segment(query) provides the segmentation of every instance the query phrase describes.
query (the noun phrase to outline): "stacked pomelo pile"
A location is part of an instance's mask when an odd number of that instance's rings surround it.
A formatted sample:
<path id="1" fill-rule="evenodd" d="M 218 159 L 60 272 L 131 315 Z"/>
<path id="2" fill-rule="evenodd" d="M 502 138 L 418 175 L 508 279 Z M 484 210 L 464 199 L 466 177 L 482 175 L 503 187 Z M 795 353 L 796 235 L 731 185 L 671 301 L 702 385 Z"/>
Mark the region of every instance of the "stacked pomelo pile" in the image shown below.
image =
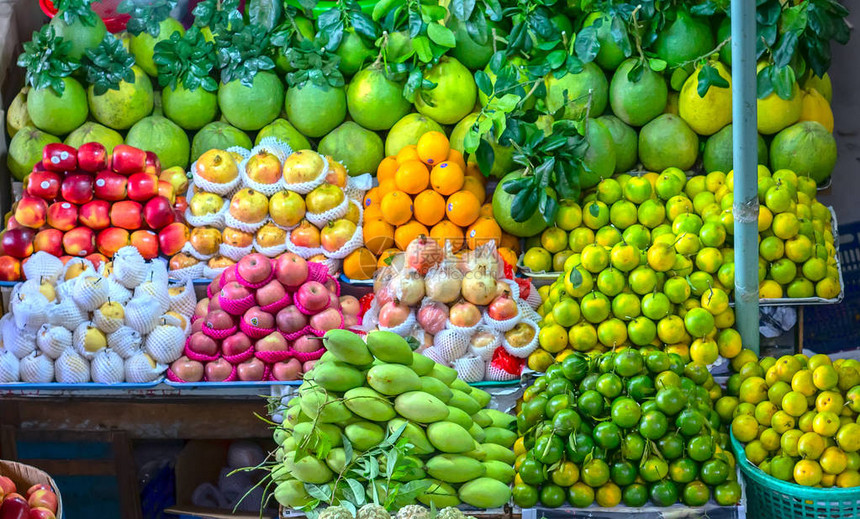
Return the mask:
<path id="1" fill-rule="evenodd" d="M 491 242 L 459 255 L 443 249 L 431 238 L 420 234 L 402 253 L 393 254 L 391 264 L 378 271 L 374 284 L 375 299 L 364 317 L 363 325 L 393 332 L 406 337 L 413 336 L 421 345 L 420 352 L 440 364 L 454 367 L 462 379 L 468 382 L 487 380 L 511 380 L 520 377 L 524 359 L 537 347 L 538 316 L 532 308 L 539 303 L 539 297 L 533 286 L 526 282 L 521 285 L 514 280 L 504 278 L 504 263 Z"/>
<path id="2" fill-rule="evenodd" d="M 389 156 L 381 162 L 377 171 L 378 186 L 368 191 L 364 199 L 364 234 L 366 248 L 378 257 L 380 267 L 385 265 L 389 256 L 399 251 L 404 251 L 415 238 L 421 235 L 432 237 L 442 247 L 449 243 L 454 253 L 465 247 L 471 250 L 492 241 L 506 260 L 513 264 L 519 245 L 517 239 L 504 233 L 493 218 L 491 205 L 484 203 L 487 197 L 485 185 L 486 179 L 475 166 L 466 164 L 461 153 L 451 147 L 444 133 L 437 131 L 429 131 L 420 137 L 416 145 L 405 146 L 396 156 Z"/>
<path id="3" fill-rule="evenodd" d="M 753 352 L 745 350 L 731 364 L 738 371 L 728 380 L 728 395 L 717 401 L 716 408 L 725 424 L 731 423 L 732 436 L 743 444 L 746 458 L 764 472 L 780 480 L 806 486 L 847 488 L 860 486 L 860 426 L 856 421 L 860 408 L 860 365 L 854 359 L 838 359 L 833 361 L 826 355 L 787 355 L 779 358 L 767 357 L 757 360 Z"/>
<path id="4" fill-rule="evenodd" d="M 0 322 L 4 347 L 0 356 L 0 382 L 10 382 L 80 384 L 90 382 L 113 384 L 122 382 L 145 383 L 157 380 L 171 363 L 181 355 L 197 300 L 191 281 L 181 285 L 169 285 L 166 265 L 160 259 L 147 263 L 134 246 L 125 246 L 118 251 L 110 261 L 97 268 L 86 258 L 73 258 L 64 265 L 59 259 L 44 252 L 37 252 L 24 267 L 29 279 L 15 288 L 9 312 Z"/>
<path id="5" fill-rule="evenodd" d="M 186 219 L 192 227 L 188 242 L 182 252 L 171 259 L 171 269 L 176 276 L 212 277 L 251 252 L 259 252 L 269 257 L 274 257 L 288 250 L 306 259 L 327 264 L 334 273 L 340 261 L 362 245 L 362 214 L 360 200 L 363 195 L 362 180 L 369 182 L 369 177 L 349 177 L 342 164 L 311 150 L 293 151 L 275 139 L 265 139 L 251 151 L 236 148 L 226 151 L 214 149 L 206 152 L 192 166 L 192 186 L 189 193 Z"/>

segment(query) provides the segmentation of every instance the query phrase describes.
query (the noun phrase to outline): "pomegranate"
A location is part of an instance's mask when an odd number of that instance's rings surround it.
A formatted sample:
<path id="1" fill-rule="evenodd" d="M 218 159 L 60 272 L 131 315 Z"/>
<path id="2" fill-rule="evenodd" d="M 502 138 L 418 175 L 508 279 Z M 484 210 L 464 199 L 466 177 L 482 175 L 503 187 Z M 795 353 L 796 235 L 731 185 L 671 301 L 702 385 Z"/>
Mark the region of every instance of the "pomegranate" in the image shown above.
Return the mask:
<path id="1" fill-rule="evenodd" d="M 510 285 L 506 282 L 500 282 L 496 281 L 496 291 L 495 293 L 496 297 L 503 295 L 506 295 L 513 298 L 513 293 Z"/>
<path id="2" fill-rule="evenodd" d="M 344 295 L 346 296 L 341 296 L 339 301 L 342 312 L 346 315 L 358 316 L 360 310 L 360 304 L 357 298 L 353 296 L 349 295 Z"/>
<path id="3" fill-rule="evenodd" d="M 478 325 L 482 318 L 481 311 L 474 304 L 462 300 L 451 307 L 449 314 L 449 320 L 454 326 L 469 328 Z"/>
<path id="4" fill-rule="evenodd" d="M 463 275 L 452 263 L 445 261 L 440 265 L 431 269 L 428 273 L 424 282 L 425 284 L 426 295 L 435 301 L 446 303 L 451 303 L 455 301 L 460 297 Z"/>
<path id="5" fill-rule="evenodd" d="M 286 362 L 278 362 L 272 365 L 272 377 L 276 380 L 282 381 L 297 380 L 299 379 L 302 373 L 302 363 L 296 359 L 293 358 Z"/>
<path id="6" fill-rule="evenodd" d="M 310 322 L 311 327 L 317 330 L 328 331 L 328 330 L 340 328 L 342 323 L 342 319 L 340 313 L 336 310 L 332 308 L 329 308 L 311 317 Z"/>
<path id="7" fill-rule="evenodd" d="M 464 277 L 462 284 L 462 295 L 469 302 L 479 306 L 484 306 L 489 304 L 495 296 L 496 290 L 496 279 L 488 274 L 485 266 L 481 266 Z"/>
<path id="8" fill-rule="evenodd" d="M 490 318 L 499 321 L 503 321 L 511 319 L 518 315 L 518 308 L 516 303 L 513 298 L 506 294 L 503 294 L 496 297 L 489 305 L 487 311 Z M 506 283 L 501 283 L 506 285 Z"/>
<path id="9" fill-rule="evenodd" d="M 418 305 L 425 295 L 425 284 L 422 275 L 415 269 L 410 267 L 402 270 L 392 278 L 390 285 L 393 291 L 393 295 L 404 304 L 411 307 Z"/>
<path id="10" fill-rule="evenodd" d="M 395 269 L 389 266 L 390 267 L 384 267 L 378 270 L 374 279 L 374 293 L 380 307 L 394 298 L 391 288 L 391 281 L 394 277 L 396 273 Z"/>
<path id="11" fill-rule="evenodd" d="M 409 318 L 410 312 L 410 308 L 395 299 L 382 306 L 379 312 L 378 320 L 381 327 L 392 328 L 404 323 Z"/>
<path id="12" fill-rule="evenodd" d="M 423 329 L 428 334 L 435 335 L 445 328 L 449 315 L 448 307 L 443 303 L 427 301 L 422 305 L 417 314 L 417 320 Z"/>
<path id="13" fill-rule="evenodd" d="M 308 323 L 307 317 L 302 313 L 301 313 L 295 305 L 291 305 L 281 310 L 280 310 L 276 316 L 276 323 L 278 330 L 286 334 L 294 333 L 304 328 Z"/>
<path id="14" fill-rule="evenodd" d="M 300 337 L 293 342 L 292 348 L 296 351 L 306 353 L 314 352 L 320 349 L 323 345 L 322 341 L 314 335 L 307 334 Z"/>
<path id="15" fill-rule="evenodd" d="M 524 347 L 531 343 L 534 339 L 536 334 L 534 327 L 527 323 L 523 322 L 517 324 L 514 328 L 505 333 L 505 338 L 510 345 L 516 348 Z"/>
<path id="16" fill-rule="evenodd" d="M 422 234 L 412 241 L 407 247 L 405 254 L 406 265 L 417 270 L 421 275 L 426 274 L 431 267 L 439 263 L 442 259 L 442 251 L 436 241 Z"/>

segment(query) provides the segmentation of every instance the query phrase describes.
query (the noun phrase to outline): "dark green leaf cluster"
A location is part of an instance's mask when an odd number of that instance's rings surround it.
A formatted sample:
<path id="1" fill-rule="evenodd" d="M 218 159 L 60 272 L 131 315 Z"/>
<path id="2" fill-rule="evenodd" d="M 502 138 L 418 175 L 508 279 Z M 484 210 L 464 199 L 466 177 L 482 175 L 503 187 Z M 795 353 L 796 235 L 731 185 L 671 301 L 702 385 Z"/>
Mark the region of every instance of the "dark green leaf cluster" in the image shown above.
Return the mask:
<path id="1" fill-rule="evenodd" d="M 294 70 L 285 76 L 289 86 L 299 86 L 309 82 L 320 86 L 329 86 L 337 88 L 344 86 L 345 82 L 343 75 L 338 69 L 339 57 L 321 47 L 313 41 L 303 40 L 299 45 L 289 48 L 285 55 L 290 65 Z"/>
<path id="2" fill-rule="evenodd" d="M 58 16 L 61 16 L 64 22 L 71 24 L 79 20 L 83 24 L 87 26 L 94 26 L 97 20 L 97 16 L 90 7 L 92 0 L 58 0 L 53 3 L 58 12 Z"/>
<path id="3" fill-rule="evenodd" d="M 326 50 L 333 52 L 340 46 L 346 29 L 352 27 L 358 35 L 372 42 L 379 37 L 379 28 L 371 17 L 362 12 L 361 7 L 356 0 L 338 0 L 335 6 L 320 15 L 317 21 L 318 28 L 317 37 L 318 41 Z"/>
<path id="4" fill-rule="evenodd" d="M 34 32 L 31 41 L 24 43 L 22 54 L 18 56 L 17 65 L 26 69 L 25 82 L 35 89 L 51 88 L 58 95 L 63 95 L 65 84 L 62 78 L 67 77 L 79 68 L 79 64 L 67 56 L 71 43 L 63 40 L 63 38 L 56 36 L 52 25 L 44 25 L 38 32 Z"/>
<path id="5" fill-rule="evenodd" d="M 218 63 L 221 69 L 221 82 L 225 84 L 234 80 L 239 80 L 245 86 L 252 86 L 254 78 L 258 71 L 270 70 L 274 68 L 274 62 L 269 54 L 269 36 L 266 30 L 262 27 L 254 25 L 245 25 L 240 23 L 232 25 L 231 30 L 220 30 L 215 38 Z"/>
<path id="6" fill-rule="evenodd" d="M 169 39 L 161 41 L 155 45 L 154 61 L 158 69 L 158 81 L 160 86 L 169 87 L 174 90 L 181 85 L 187 90 L 192 91 L 199 87 L 210 92 L 217 92 L 218 84 L 213 75 L 217 62 L 214 46 L 204 39 L 198 27 L 193 26 L 182 36 L 177 32 L 173 33 Z"/>
<path id="7" fill-rule="evenodd" d="M 101 95 L 112 89 L 119 90 L 121 82 L 135 83 L 135 74 L 132 68 L 135 63 L 134 57 L 126 50 L 121 41 L 109 33 L 96 48 L 87 50 L 84 65 L 88 84 L 93 85 L 95 95 Z"/>
<path id="8" fill-rule="evenodd" d="M 203 0 L 191 11 L 194 18 L 194 25 L 200 28 L 208 27 L 215 35 L 222 29 L 227 29 L 232 27 L 233 25 L 242 23 L 243 19 L 242 14 L 239 10 L 240 0 Z"/>
<path id="9" fill-rule="evenodd" d="M 160 36 L 160 23 L 169 17 L 172 9 L 176 6 L 177 0 L 124 0 L 119 4 L 118 12 L 122 13 L 129 14 L 130 18 L 126 26 L 126 30 L 133 35 L 137 36 L 145 32 L 154 37 Z"/>

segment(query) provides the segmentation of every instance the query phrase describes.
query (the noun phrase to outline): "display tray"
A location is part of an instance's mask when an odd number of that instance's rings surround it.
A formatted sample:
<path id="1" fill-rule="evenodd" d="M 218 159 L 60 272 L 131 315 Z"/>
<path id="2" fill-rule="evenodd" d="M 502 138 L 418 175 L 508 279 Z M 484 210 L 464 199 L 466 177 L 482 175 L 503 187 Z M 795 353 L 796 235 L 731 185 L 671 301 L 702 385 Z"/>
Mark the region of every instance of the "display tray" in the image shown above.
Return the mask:
<path id="1" fill-rule="evenodd" d="M 350 285 L 354 286 L 367 287 L 373 287 L 373 279 L 367 280 L 357 280 L 349 278 L 341 273 L 338 278 L 340 282 Z"/>
<path id="2" fill-rule="evenodd" d="M 164 381 L 165 385 L 175 388 L 182 389 L 205 389 L 209 388 L 214 389 L 237 388 L 270 388 L 273 386 L 298 386 L 302 384 L 303 380 L 285 381 L 247 381 L 225 382 L 176 382 L 165 379 Z"/>
<path id="3" fill-rule="evenodd" d="M 23 382 L 7 383 L 0 383 L 0 394 L 5 390 L 19 391 L 46 390 L 55 391 L 78 390 L 135 390 L 155 388 L 165 380 L 164 377 L 160 377 L 156 380 L 149 383 L 129 383 L 107 384 L 91 382 L 78 384 L 56 383 L 58 382 L 46 383 L 27 383 Z"/>

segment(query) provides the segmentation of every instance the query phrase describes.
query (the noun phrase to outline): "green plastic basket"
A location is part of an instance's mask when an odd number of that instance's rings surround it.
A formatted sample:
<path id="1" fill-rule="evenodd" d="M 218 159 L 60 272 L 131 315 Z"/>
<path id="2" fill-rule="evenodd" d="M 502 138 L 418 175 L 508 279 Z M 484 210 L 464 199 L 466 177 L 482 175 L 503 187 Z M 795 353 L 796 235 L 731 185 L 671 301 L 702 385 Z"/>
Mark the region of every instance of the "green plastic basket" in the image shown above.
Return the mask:
<path id="1" fill-rule="evenodd" d="M 860 517 L 860 487 L 848 488 L 820 488 L 808 487 L 782 481 L 765 473 L 746 458 L 743 445 L 731 434 L 731 442 L 745 483 L 747 502 L 747 517 L 758 519 L 847 519 Z"/>

